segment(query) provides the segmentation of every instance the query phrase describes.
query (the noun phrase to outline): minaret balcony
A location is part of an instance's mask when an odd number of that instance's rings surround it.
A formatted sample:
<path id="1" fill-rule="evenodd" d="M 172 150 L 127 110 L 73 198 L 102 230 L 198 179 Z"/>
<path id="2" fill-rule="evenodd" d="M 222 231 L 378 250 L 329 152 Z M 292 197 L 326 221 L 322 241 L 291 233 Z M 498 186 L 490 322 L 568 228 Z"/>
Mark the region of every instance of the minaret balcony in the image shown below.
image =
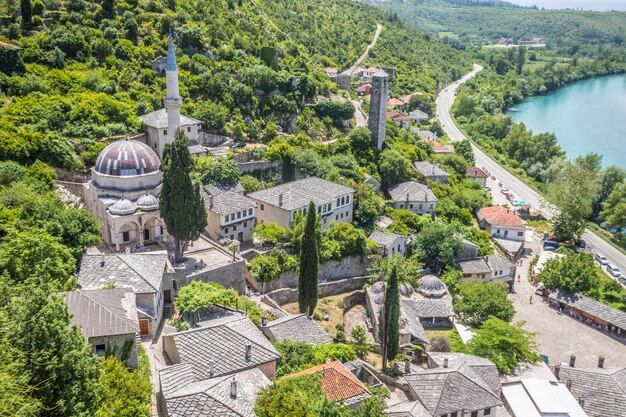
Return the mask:
<path id="1" fill-rule="evenodd" d="M 182 106 L 183 101 L 182 97 L 166 97 L 164 100 L 164 104 L 166 107 L 169 106 Z"/>

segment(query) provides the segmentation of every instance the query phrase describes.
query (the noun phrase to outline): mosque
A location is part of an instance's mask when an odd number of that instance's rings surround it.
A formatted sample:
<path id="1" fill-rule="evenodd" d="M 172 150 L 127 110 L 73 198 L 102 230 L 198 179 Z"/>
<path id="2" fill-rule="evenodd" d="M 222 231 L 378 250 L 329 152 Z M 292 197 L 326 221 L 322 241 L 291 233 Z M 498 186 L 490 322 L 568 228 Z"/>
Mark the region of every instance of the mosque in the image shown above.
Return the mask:
<path id="1" fill-rule="evenodd" d="M 176 129 L 181 128 L 192 145 L 197 143 L 201 127 L 201 121 L 179 114 L 183 100 L 179 93 L 178 72 L 173 42 L 170 35 L 166 63 L 166 95 L 163 108 L 139 117 L 144 123 L 146 143 L 135 140 L 123 139 L 109 144 L 99 155 L 95 165 L 91 170 L 91 178 L 85 185 L 85 204 L 102 222 L 102 236 L 105 243 L 117 251 L 127 248 L 142 247 L 147 244 L 166 242 L 168 237 L 166 227 L 159 211 L 159 197 L 162 185 L 162 175 L 160 171 L 161 159 L 165 145 L 173 142 Z"/>

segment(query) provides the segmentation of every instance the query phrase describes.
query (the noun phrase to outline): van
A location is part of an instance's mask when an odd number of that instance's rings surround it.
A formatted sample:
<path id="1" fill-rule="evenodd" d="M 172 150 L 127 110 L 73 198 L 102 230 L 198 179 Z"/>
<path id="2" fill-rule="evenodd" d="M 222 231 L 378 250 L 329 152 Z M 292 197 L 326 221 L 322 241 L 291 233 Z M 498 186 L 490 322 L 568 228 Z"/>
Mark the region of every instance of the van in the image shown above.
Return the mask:
<path id="1" fill-rule="evenodd" d="M 545 288 L 543 284 L 544 283 L 539 283 L 535 291 L 535 294 L 542 296 L 545 294 Z"/>

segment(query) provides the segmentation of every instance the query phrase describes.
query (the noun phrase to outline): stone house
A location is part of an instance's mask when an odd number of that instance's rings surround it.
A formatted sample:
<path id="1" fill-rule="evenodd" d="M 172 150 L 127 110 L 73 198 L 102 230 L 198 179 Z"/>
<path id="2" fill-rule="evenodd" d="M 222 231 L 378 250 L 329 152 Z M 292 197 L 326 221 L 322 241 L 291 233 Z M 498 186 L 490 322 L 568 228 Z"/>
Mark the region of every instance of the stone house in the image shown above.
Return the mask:
<path id="1" fill-rule="evenodd" d="M 388 193 L 393 202 L 393 207 L 396 209 L 404 209 L 412 211 L 418 214 L 425 214 L 436 215 L 436 209 L 437 199 L 431 189 L 427 185 L 415 183 L 411 181 L 395 185 L 389 189 Z"/>
<path id="2" fill-rule="evenodd" d="M 473 181 L 475 181 L 479 183 L 484 187 L 486 186 L 486 183 L 488 176 L 484 171 L 477 167 L 469 167 L 466 172 L 467 178 Z"/>
<path id="3" fill-rule="evenodd" d="M 230 191 L 219 193 L 215 195 L 208 194 L 204 189 L 201 191 L 207 212 L 207 225 L 205 230 L 209 237 L 215 241 L 219 241 L 223 239 L 236 240 L 240 242 L 247 242 L 252 240 L 252 236 L 256 222 L 255 218 L 257 205 L 255 201 L 243 195 Z"/>
<path id="4" fill-rule="evenodd" d="M 478 256 L 479 245 L 473 243 L 468 240 L 463 238 L 461 241 L 462 245 L 462 249 L 456 257 L 455 260 L 458 262 L 476 259 Z"/>
<path id="5" fill-rule="evenodd" d="M 135 306 L 135 294 L 127 289 L 121 288 L 113 289 L 89 290 L 77 290 L 64 293 L 63 298 L 71 317 L 71 323 L 79 328 L 91 346 L 93 353 L 99 356 L 104 356 L 107 350 L 116 352 L 116 355 L 127 354 L 128 356 L 125 362 L 130 368 L 138 368 L 138 358 L 136 340 L 136 336 L 139 331 L 139 326 L 137 312 Z"/>
<path id="6" fill-rule="evenodd" d="M 315 345 L 328 343 L 332 343 L 332 339 L 325 330 L 310 317 L 305 314 L 299 314 L 295 315 L 290 315 L 268 322 L 263 316 L 261 330 L 269 339 L 273 341 L 290 340 Z"/>
<path id="7" fill-rule="evenodd" d="M 308 177 L 303 179 L 294 181 L 251 193 L 247 196 L 257 203 L 256 213 L 257 223 L 274 222 L 285 228 L 289 227 L 296 213 L 299 212 L 304 214 L 310 202 L 314 203 L 321 218 L 322 231 L 327 229 L 332 222 L 342 222 L 351 223 L 353 216 L 353 204 L 355 189 L 316 177 Z"/>
<path id="8" fill-rule="evenodd" d="M 513 210 L 500 206 L 484 207 L 478 211 L 477 216 L 478 222 L 481 228 L 485 229 L 492 237 L 520 241 L 524 241 L 525 237 L 525 227 L 523 222 L 517 216 Z"/>
<path id="9" fill-rule="evenodd" d="M 78 277 L 78 287 L 83 290 L 93 290 L 113 287 L 131 290 L 135 295 L 140 334 L 147 334 L 154 336 L 161 322 L 165 303 L 171 302 L 174 271 L 165 252 L 153 252 L 151 253 L 117 254 L 102 254 L 94 255 L 86 254 L 81 261 Z"/>
<path id="10" fill-rule="evenodd" d="M 426 180 L 437 182 L 443 184 L 447 184 L 450 176 L 447 172 L 435 164 L 431 162 L 427 161 L 415 161 L 413 164 L 414 169 Z"/>
<path id="11" fill-rule="evenodd" d="M 418 109 L 416 109 L 408 113 L 408 115 L 409 119 L 418 123 L 424 123 L 428 122 L 429 118 L 430 118 L 428 114 Z"/>
<path id="12" fill-rule="evenodd" d="M 387 257 L 391 257 L 395 255 L 406 256 L 407 244 L 407 236 L 399 235 L 381 231 L 373 231 L 368 238 L 376 244 L 375 252 Z"/>
<path id="13" fill-rule="evenodd" d="M 495 280 L 510 283 L 514 280 L 516 271 L 516 266 L 506 258 L 498 254 L 493 254 L 466 261 L 458 262 L 458 269 L 463 273 L 463 278 L 470 279 L 479 279 L 485 282 L 489 282 Z"/>
<path id="14" fill-rule="evenodd" d="M 356 88 L 356 94 L 359 96 L 366 96 L 371 95 L 371 85 L 370 83 L 366 83 Z"/>

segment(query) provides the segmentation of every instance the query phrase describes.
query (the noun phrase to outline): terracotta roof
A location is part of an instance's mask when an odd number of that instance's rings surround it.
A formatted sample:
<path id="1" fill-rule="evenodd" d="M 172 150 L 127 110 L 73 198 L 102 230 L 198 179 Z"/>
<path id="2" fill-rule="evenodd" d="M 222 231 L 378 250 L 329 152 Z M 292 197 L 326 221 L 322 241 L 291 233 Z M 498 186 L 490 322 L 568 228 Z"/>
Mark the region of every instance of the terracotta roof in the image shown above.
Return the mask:
<path id="1" fill-rule="evenodd" d="M 390 119 L 395 119 L 400 117 L 403 116 L 402 113 L 401 113 L 397 111 L 390 111 L 392 112 L 387 112 L 387 113 L 386 117 Z"/>
<path id="2" fill-rule="evenodd" d="M 524 224 L 516 215 L 514 211 L 502 206 L 494 206 L 490 207 L 486 207 L 479 210 L 477 214 L 478 220 L 487 222 L 491 227 L 498 226 L 514 228 L 524 228 Z"/>
<path id="3" fill-rule="evenodd" d="M 17 50 L 21 50 L 21 48 L 13 44 L 1 41 L 0 42 L 0 47 L 5 47 Z"/>
<path id="4" fill-rule="evenodd" d="M 431 144 L 434 152 L 437 153 L 452 153 L 454 149 L 450 146 L 439 143 L 441 142 L 436 141 L 432 141 Z"/>
<path id="5" fill-rule="evenodd" d="M 488 177 L 486 173 L 479 168 L 477 167 L 469 167 L 466 172 L 469 177 L 483 178 L 487 178 Z"/>
<path id="6" fill-rule="evenodd" d="M 288 375 L 281 379 L 309 375 L 320 372 L 322 373 L 321 389 L 328 398 L 335 401 L 344 401 L 351 404 L 351 399 L 364 399 L 370 397 L 371 395 L 367 388 L 339 361 L 332 362 L 316 366 L 309 369 Z"/>
<path id="7" fill-rule="evenodd" d="M 392 98 L 388 100 L 387 105 L 388 107 L 392 107 L 404 105 L 405 103 L 401 100 L 396 98 Z"/>
<path id="8" fill-rule="evenodd" d="M 423 93 L 419 92 L 415 92 L 401 97 L 400 100 L 403 101 L 404 104 L 408 104 L 410 102 L 411 98 L 417 95 L 423 95 Z"/>
<path id="9" fill-rule="evenodd" d="M 327 67 L 323 70 L 327 73 L 332 72 L 337 72 L 337 69 L 332 67 Z"/>

